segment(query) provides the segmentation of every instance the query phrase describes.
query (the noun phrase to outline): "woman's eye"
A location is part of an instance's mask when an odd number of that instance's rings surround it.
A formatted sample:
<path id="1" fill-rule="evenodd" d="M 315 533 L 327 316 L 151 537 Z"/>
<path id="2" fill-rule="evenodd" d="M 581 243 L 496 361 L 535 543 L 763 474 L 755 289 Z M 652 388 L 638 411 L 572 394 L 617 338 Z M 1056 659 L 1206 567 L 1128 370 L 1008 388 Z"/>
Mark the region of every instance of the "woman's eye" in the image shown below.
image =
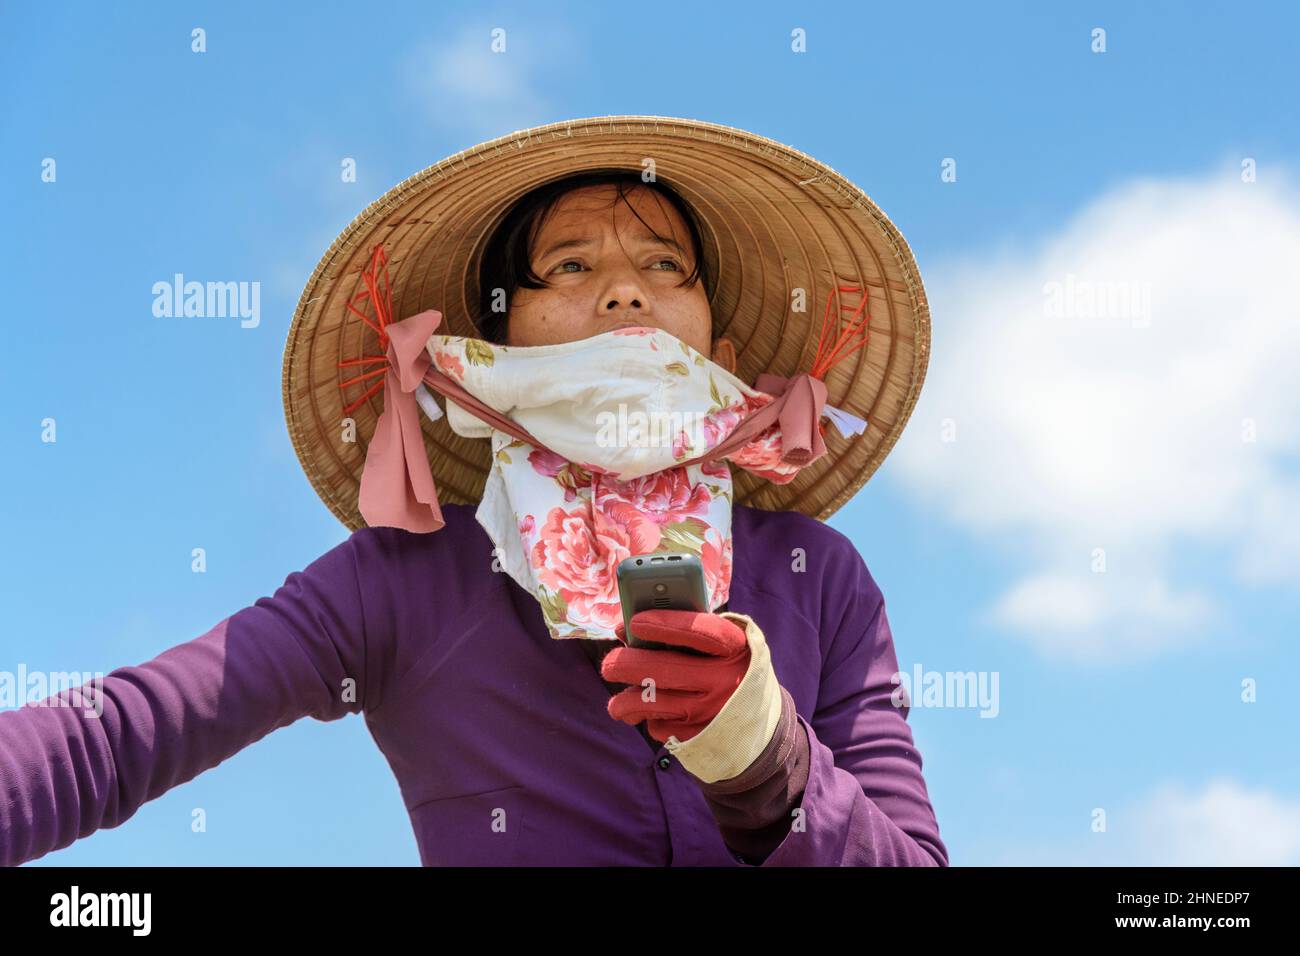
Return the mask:
<path id="1" fill-rule="evenodd" d="M 558 265 L 554 271 L 563 271 L 568 272 L 581 271 L 581 262 L 577 260 L 566 260 Z M 574 265 L 579 267 L 575 270 L 568 270 L 563 267 L 569 265 Z"/>
<path id="2" fill-rule="evenodd" d="M 665 258 L 666 259 L 656 260 L 655 265 L 657 266 L 663 263 L 667 263 L 675 270 L 680 271 L 680 267 L 675 259 Z"/>

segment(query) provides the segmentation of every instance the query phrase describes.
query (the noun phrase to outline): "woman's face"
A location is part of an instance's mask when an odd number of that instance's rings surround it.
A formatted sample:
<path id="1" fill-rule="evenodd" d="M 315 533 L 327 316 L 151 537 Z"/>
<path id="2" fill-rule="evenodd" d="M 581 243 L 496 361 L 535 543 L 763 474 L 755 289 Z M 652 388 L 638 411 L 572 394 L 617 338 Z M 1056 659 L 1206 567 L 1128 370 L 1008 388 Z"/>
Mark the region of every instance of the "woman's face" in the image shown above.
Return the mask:
<path id="1" fill-rule="evenodd" d="M 679 284 L 695 265 L 689 227 L 674 207 L 651 189 L 635 185 L 617 203 L 617 188 L 613 184 L 579 188 L 561 197 L 533 241 L 531 263 L 535 273 L 549 283 L 548 289 L 517 288 L 508 315 L 507 345 L 530 346 L 571 342 L 622 327 L 649 326 L 668 332 L 729 370 L 734 372 L 734 349 L 727 339 L 712 342 L 712 317 L 702 281 L 685 288 Z M 656 240 L 645 224 L 668 241 Z"/>

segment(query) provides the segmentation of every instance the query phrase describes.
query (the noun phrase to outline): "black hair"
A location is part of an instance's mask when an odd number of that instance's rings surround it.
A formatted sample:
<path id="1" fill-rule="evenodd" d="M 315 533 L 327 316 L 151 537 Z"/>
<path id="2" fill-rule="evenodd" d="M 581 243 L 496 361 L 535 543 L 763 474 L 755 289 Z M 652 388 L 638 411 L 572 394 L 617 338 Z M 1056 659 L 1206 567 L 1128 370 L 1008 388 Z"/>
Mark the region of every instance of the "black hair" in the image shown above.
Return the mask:
<path id="1" fill-rule="evenodd" d="M 546 288 L 548 283 L 534 273 L 531 263 L 532 245 L 538 233 L 560 198 L 571 191 L 589 186 L 616 185 L 618 190 L 614 202 L 623 201 L 657 238 L 663 238 L 650 228 L 626 199 L 626 194 L 633 186 L 646 186 L 669 202 L 687 223 L 694 251 L 695 266 L 679 285 L 689 286 L 702 281 L 711 300 L 712 295 L 711 280 L 704 259 L 700 225 L 693 209 L 673 188 L 659 180 L 645 182 L 638 170 L 595 170 L 575 174 L 543 184 L 523 196 L 512 205 L 487 240 L 479 267 L 479 311 L 476 325 L 480 335 L 489 342 L 503 344 L 506 340 L 510 302 L 518 288 Z M 492 308 L 501 301 L 496 290 L 503 290 L 505 309 Z"/>

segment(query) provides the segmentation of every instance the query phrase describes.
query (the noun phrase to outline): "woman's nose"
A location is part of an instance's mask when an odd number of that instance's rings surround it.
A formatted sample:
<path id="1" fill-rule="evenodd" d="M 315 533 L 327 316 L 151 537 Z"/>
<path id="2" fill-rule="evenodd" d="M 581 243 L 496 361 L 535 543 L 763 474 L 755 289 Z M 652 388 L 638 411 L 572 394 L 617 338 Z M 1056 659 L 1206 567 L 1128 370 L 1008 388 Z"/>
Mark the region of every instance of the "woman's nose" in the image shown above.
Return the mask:
<path id="1" fill-rule="evenodd" d="M 638 296 L 631 295 L 625 299 L 621 299 L 617 297 L 608 299 L 604 307 L 606 311 L 612 311 L 618 308 L 623 307 L 639 309 L 643 308 L 641 300 Z"/>
<path id="2" fill-rule="evenodd" d="M 632 308 L 648 312 L 650 305 L 650 301 L 646 290 L 640 281 L 640 277 L 634 268 L 624 268 L 615 276 L 611 277 L 602 298 L 603 311 L 610 312 L 620 308 Z"/>

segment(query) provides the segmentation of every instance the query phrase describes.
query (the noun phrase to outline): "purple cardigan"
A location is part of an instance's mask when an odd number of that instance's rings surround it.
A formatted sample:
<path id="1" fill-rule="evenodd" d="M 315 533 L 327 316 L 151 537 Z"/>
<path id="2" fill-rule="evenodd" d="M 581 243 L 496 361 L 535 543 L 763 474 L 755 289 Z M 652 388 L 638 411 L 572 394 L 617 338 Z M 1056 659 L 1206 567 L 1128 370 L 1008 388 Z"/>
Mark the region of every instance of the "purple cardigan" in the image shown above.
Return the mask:
<path id="1" fill-rule="evenodd" d="M 142 665 L 118 668 L 104 678 L 104 716 L 86 717 L 84 708 L 28 706 L 0 713 L 0 865 L 20 864 L 127 820 L 143 805 L 281 727 L 308 715 L 324 722 L 360 712 L 397 778 L 424 865 L 750 865 L 726 844 L 701 784 L 661 747 L 652 751 L 638 729 L 607 716 L 608 689 L 577 641 L 550 639 L 535 601 L 505 573 L 491 571 L 492 546 L 469 506 L 446 505 L 444 529 L 426 535 L 383 527 L 360 529 L 255 603 Z M 904 707 L 891 704 L 897 661 L 881 592 L 851 542 L 836 529 L 796 512 L 769 512 L 737 505 L 733 515 L 734 565 L 728 609 L 749 614 L 764 631 L 778 678 L 792 699 L 809 747 L 801 818 L 760 865 L 948 865 Z"/>

